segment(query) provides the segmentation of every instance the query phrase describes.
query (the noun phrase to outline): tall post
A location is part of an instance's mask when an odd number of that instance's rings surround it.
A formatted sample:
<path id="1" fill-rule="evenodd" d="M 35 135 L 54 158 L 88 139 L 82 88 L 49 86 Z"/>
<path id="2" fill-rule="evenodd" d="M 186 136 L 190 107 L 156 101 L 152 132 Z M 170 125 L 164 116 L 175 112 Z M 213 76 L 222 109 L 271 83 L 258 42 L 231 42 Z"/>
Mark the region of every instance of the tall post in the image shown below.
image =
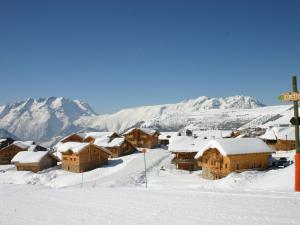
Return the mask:
<path id="1" fill-rule="evenodd" d="M 299 108 L 298 101 L 294 101 L 294 108 L 295 126 L 295 141 L 296 147 L 295 166 L 295 191 L 299 192 L 300 190 L 300 152 L 299 133 Z M 293 92 L 298 92 L 297 87 L 297 77 L 295 76 L 292 77 Z"/>
<path id="2" fill-rule="evenodd" d="M 145 171 L 145 177 L 146 189 L 147 187 L 147 173 L 146 160 L 146 149 L 143 149 L 144 159 L 144 165 L 145 169 L 144 167 Z"/>

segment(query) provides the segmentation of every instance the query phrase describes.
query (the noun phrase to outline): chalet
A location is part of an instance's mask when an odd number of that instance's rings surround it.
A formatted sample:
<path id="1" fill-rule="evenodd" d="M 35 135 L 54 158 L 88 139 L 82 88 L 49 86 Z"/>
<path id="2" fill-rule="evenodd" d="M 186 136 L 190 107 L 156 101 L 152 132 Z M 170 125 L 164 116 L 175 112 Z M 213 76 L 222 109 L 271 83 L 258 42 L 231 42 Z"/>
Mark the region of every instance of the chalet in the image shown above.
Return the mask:
<path id="1" fill-rule="evenodd" d="M 32 141 L 14 141 L 13 143 L 1 149 L 0 150 L 0 165 L 9 164 L 11 163 L 11 161 L 15 155 L 19 152 L 24 151 L 28 151 L 26 150 L 30 149 L 34 142 Z"/>
<path id="2" fill-rule="evenodd" d="M 169 145 L 170 141 L 171 138 L 174 137 L 179 136 L 179 133 L 177 132 L 161 132 L 158 138 L 159 140 L 159 145 L 161 145 L 165 146 Z"/>
<path id="3" fill-rule="evenodd" d="M 106 149 L 107 149 L 112 153 L 111 157 L 113 158 L 120 157 L 126 155 L 132 154 L 133 153 L 137 150 L 130 142 L 125 139 L 125 137 L 118 137 L 111 140 L 108 138 L 99 138 L 94 141 L 94 144 L 98 146 L 103 147 Z"/>
<path id="4" fill-rule="evenodd" d="M 280 151 L 288 150 L 292 150 L 296 148 L 295 143 L 295 131 L 294 127 L 271 127 L 273 128 L 268 128 L 265 133 L 261 136 L 259 138 L 261 139 L 273 149 L 276 150 L 282 150 Z"/>
<path id="5" fill-rule="evenodd" d="M 11 138 L 4 138 L 0 139 L 0 149 L 1 149 L 8 146 L 14 142 L 15 140 Z"/>
<path id="6" fill-rule="evenodd" d="M 111 152 L 103 147 L 97 146 L 91 143 L 66 142 L 68 143 L 61 144 L 56 150 L 62 154 L 62 169 L 67 171 L 74 172 L 78 173 L 88 171 L 100 167 L 100 166 L 108 164 L 108 159 L 111 154 Z"/>
<path id="7" fill-rule="evenodd" d="M 59 159 L 47 151 L 22 151 L 18 153 L 17 153 L 11 161 L 13 163 L 14 163 L 18 171 L 31 171 L 36 173 L 36 172 L 40 171 L 56 166 L 59 160 Z"/>
<path id="8" fill-rule="evenodd" d="M 199 151 L 195 157 L 200 163 L 202 167 L 202 177 L 208 179 L 217 179 L 222 178 L 226 176 L 232 172 L 242 172 L 248 170 L 264 170 L 268 169 L 269 165 L 269 161 L 271 156 L 272 151 L 270 147 L 261 140 L 257 138 L 241 138 L 239 139 L 233 138 L 231 139 L 219 139 L 211 140 L 201 149 Z"/>
<path id="9" fill-rule="evenodd" d="M 140 148 L 155 148 L 157 145 L 158 147 L 158 138 L 160 133 L 157 130 L 145 128 L 132 128 L 123 134 L 127 140 L 132 143 L 135 147 Z"/>
<path id="10" fill-rule="evenodd" d="M 195 160 L 195 157 L 198 152 L 200 148 L 207 144 L 208 140 L 195 138 L 190 136 L 174 136 L 170 141 L 169 147 L 169 151 L 171 151 L 174 156 L 172 163 L 176 165 L 176 169 L 192 171 L 200 169 L 200 168 L 197 163 L 197 160 Z"/>

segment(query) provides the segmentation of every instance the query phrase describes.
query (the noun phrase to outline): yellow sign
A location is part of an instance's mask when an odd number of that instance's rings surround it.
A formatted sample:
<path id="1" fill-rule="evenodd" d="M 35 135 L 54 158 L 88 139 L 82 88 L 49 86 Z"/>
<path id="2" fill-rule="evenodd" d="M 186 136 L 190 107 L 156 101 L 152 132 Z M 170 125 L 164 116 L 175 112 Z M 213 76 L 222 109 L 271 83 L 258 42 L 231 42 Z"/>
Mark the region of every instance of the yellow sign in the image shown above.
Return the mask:
<path id="1" fill-rule="evenodd" d="M 283 101 L 300 101 L 300 93 L 298 92 L 287 92 L 289 93 L 285 93 L 279 96 L 278 98 Z"/>

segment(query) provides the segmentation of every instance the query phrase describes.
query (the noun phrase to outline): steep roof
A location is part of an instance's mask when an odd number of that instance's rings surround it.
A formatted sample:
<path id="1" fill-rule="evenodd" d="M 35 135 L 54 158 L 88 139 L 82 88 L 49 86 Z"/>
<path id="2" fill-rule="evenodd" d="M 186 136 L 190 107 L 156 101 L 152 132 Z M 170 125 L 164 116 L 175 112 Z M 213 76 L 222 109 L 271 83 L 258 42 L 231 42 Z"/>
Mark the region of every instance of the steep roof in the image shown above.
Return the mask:
<path id="1" fill-rule="evenodd" d="M 132 128 L 130 129 L 124 133 L 122 134 L 125 135 L 132 132 L 132 131 L 136 129 L 142 131 L 142 132 L 152 136 L 153 135 L 156 133 L 158 133 L 158 131 L 154 129 L 146 128 Z"/>
<path id="2" fill-rule="evenodd" d="M 228 155 L 244 154 L 259 153 L 270 153 L 274 151 L 266 144 L 261 140 L 257 138 L 240 138 L 238 139 L 234 138 L 230 138 L 228 139 L 217 139 L 211 140 L 201 149 L 199 151 L 195 157 L 196 158 L 197 158 L 201 157 L 203 153 L 207 150 L 211 148 L 215 148 L 219 150 L 221 154 L 225 156 Z"/>
<path id="3" fill-rule="evenodd" d="M 80 153 L 83 149 L 89 145 L 89 143 L 72 142 L 68 142 L 64 143 L 60 144 L 62 145 L 57 146 L 57 151 L 62 153 L 66 152 L 70 150 L 75 153 Z"/>
<path id="4" fill-rule="evenodd" d="M 14 163 L 18 162 L 19 163 L 36 163 L 40 162 L 43 158 L 49 154 L 51 154 L 47 151 L 36 151 L 38 152 L 30 151 L 22 151 L 18 153 L 14 157 L 11 162 Z M 53 158 L 57 159 L 54 157 L 53 157 Z"/>
<path id="5" fill-rule="evenodd" d="M 125 142 L 125 138 L 123 137 L 119 137 L 121 138 L 116 138 L 112 140 L 112 141 L 107 144 L 108 145 L 103 147 L 116 147 L 120 146 Z"/>
<path id="6" fill-rule="evenodd" d="M 110 137 L 116 132 L 88 132 L 87 134 L 86 132 L 84 138 L 89 138 L 87 137 L 95 138 L 106 137 L 104 136 L 109 137 Z"/>
<path id="7" fill-rule="evenodd" d="M 82 151 L 88 146 L 90 145 L 94 145 L 94 144 L 89 143 L 71 142 L 65 142 L 67 143 L 62 143 L 56 147 L 57 151 L 63 153 L 67 152 L 68 151 L 72 151 L 74 153 L 78 154 Z M 98 148 L 107 153 L 107 154 L 111 154 L 111 152 L 103 147 L 95 145 Z"/>
<path id="8" fill-rule="evenodd" d="M 19 148 L 23 149 L 27 149 L 32 145 L 33 145 L 34 142 L 32 141 L 14 141 L 12 144 L 19 147 Z"/>
<path id="9" fill-rule="evenodd" d="M 273 128 L 268 128 L 265 133 L 261 136 L 259 138 L 266 140 L 287 140 L 291 141 L 295 140 L 295 128 L 293 127 L 271 127 Z"/>
<path id="10" fill-rule="evenodd" d="M 174 152 L 198 152 L 202 147 L 208 143 L 208 140 L 204 139 L 196 138 L 189 136 L 175 136 L 170 139 L 170 142 L 168 150 Z"/>

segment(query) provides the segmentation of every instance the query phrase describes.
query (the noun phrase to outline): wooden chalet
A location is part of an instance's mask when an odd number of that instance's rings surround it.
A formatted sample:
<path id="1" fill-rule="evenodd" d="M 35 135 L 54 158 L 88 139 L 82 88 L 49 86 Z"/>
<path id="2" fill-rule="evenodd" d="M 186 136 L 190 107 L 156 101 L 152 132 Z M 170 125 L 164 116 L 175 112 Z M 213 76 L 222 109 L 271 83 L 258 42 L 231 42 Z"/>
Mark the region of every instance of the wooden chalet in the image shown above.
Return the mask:
<path id="1" fill-rule="evenodd" d="M 133 145 L 137 148 L 154 148 L 158 146 L 158 138 L 160 133 L 157 130 L 145 128 L 132 128 L 123 134 L 127 140 Z"/>
<path id="2" fill-rule="evenodd" d="M 241 138 L 239 139 L 233 138 L 231 139 L 217 139 L 209 141 L 207 145 L 200 150 L 195 157 L 198 161 L 202 168 L 202 177 L 208 179 L 218 179 L 222 178 L 226 176 L 232 172 L 242 172 L 248 170 L 264 170 L 268 169 L 272 151 L 268 145 L 267 145 L 261 140 L 257 138 Z"/>
<path id="3" fill-rule="evenodd" d="M 265 133 L 259 138 L 261 139 L 273 149 L 279 151 L 284 151 L 293 150 L 296 148 L 295 137 L 295 132 L 294 127 L 273 127 L 268 129 L 267 129 Z"/>
<path id="4" fill-rule="evenodd" d="M 98 146 L 103 147 L 106 149 L 107 149 L 112 153 L 111 156 L 113 158 L 122 157 L 120 156 L 128 155 L 133 153 L 137 150 L 130 142 L 125 139 L 125 137 L 117 137 L 112 140 L 103 138 L 99 138 L 94 141 L 94 144 Z"/>
<path id="5" fill-rule="evenodd" d="M 68 143 L 61 144 L 56 150 L 62 154 L 62 169 L 68 171 L 72 172 L 79 173 L 91 170 L 108 164 L 108 159 L 111 154 L 111 152 L 103 147 L 97 146 L 91 143 L 66 142 Z"/>
<path id="6" fill-rule="evenodd" d="M 176 136 L 172 138 L 171 137 L 169 147 L 169 151 L 171 151 L 174 156 L 172 160 L 172 164 L 175 164 L 176 168 L 175 169 L 192 171 L 202 169 L 199 166 L 195 157 L 201 147 L 208 142 L 208 140 L 195 138 L 190 136 Z"/>
<path id="7" fill-rule="evenodd" d="M 36 172 L 44 170 L 52 167 L 57 166 L 59 159 L 49 152 L 47 151 L 21 151 L 15 155 L 11 162 L 14 163 L 18 171 L 31 171 L 36 173 Z"/>
<path id="8" fill-rule="evenodd" d="M 34 142 L 32 141 L 25 141 L 27 142 L 19 141 L 14 141 L 13 143 L 1 149 L 0 150 L 0 165 L 10 164 L 11 162 L 11 161 L 16 154 L 22 151 L 26 151 L 32 146 Z"/>

